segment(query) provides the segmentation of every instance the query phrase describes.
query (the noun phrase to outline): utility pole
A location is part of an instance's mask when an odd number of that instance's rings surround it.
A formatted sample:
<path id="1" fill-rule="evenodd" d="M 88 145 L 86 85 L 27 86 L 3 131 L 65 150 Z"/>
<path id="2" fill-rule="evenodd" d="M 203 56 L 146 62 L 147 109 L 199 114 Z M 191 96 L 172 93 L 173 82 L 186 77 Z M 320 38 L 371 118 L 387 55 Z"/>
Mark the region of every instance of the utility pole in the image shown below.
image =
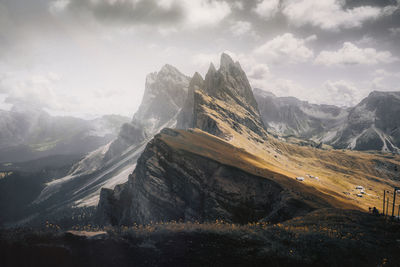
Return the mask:
<path id="1" fill-rule="evenodd" d="M 394 188 L 393 199 L 392 214 L 392 218 L 394 215 L 395 206 L 396 194 L 397 190 L 398 190 L 400 189 L 396 187 Z"/>
<path id="2" fill-rule="evenodd" d="M 389 203 L 389 197 L 387 197 L 386 208 L 386 217 L 388 215 Z"/>
<path id="3" fill-rule="evenodd" d="M 386 190 L 384 190 L 383 203 L 383 209 L 382 209 L 383 211 L 383 215 L 385 215 L 385 204 L 386 194 Z"/>

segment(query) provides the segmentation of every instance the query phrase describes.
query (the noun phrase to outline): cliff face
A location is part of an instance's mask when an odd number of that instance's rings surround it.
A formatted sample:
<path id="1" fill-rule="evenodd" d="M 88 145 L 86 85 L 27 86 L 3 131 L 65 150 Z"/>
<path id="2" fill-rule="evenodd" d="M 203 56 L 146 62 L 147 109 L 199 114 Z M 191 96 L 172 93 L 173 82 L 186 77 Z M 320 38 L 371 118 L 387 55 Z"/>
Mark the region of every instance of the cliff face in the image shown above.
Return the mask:
<path id="1" fill-rule="evenodd" d="M 197 128 L 227 140 L 231 140 L 235 134 L 245 136 L 249 139 L 259 140 L 261 142 L 266 139 L 267 135 L 258 108 L 256 101 L 246 75 L 238 62 L 234 62 L 228 55 L 222 54 L 220 63 L 220 67 L 217 71 L 212 63 L 203 81 L 200 75 L 196 74 L 191 81 L 191 86 L 185 106 L 189 107 L 182 110 L 179 117 L 183 119 L 178 120 L 178 128 Z"/>
<path id="2" fill-rule="evenodd" d="M 103 222 L 115 225 L 138 223 L 148 223 L 152 221 L 169 221 L 173 220 L 196 221 L 212 221 L 216 219 L 223 219 L 229 222 L 245 223 L 259 220 L 278 221 L 287 219 L 297 215 L 303 214 L 315 208 L 315 204 L 310 204 L 298 197 L 289 190 L 281 185 L 273 173 L 266 174 L 254 169 L 253 174 L 246 169 L 246 158 L 252 156 L 244 151 L 234 147 L 219 139 L 200 131 L 188 131 L 165 129 L 150 142 L 137 162 L 137 167 L 127 183 L 116 187 L 114 191 L 107 189 L 102 189 L 99 207 L 99 215 Z M 320 205 L 325 206 L 330 205 L 322 201 Z"/>
<path id="3" fill-rule="evenodd" d="M 173 66 L 167 64 L 162 67 L 160 71 L 149 74 L 146 78 L 145 90 L 141 105 L 135 114 L 131 122 L 123 126 L 118 137 L 110 146 L 105 156 L 105 162 L 120 155 L 130 146 L 139 144 L 148 138 L 156 134 L 161 129 L 165 127 L 175 127 L 178 113 L 185 103 L 185 97 L 188 93 L 189 77 L 186 76 Z"/>
<path id="4" fill-rule="evenodd" d="M 386 152 L 393 152 L 400 153 L 400 116 L 398 116 L 400 109 L 400 92 L 375 92 L 371 93 L 357 105 L 350 109 L 347 119 L 335 136 L 330 141 L 336 148 L 345 148 L 357 150 L 376 150 Z"/>
<path id="5" fill-rule="evenodd" d="M 348 113 L 345 109 L 330 105 L 322 105 L 312 104 L 305 101 L 302 101 L 294 97 L 277 97 L 273 94 L 256 88 L 254 92 L 262 118 L 265 124 L 270 125 L 268 130 L 283 136 L 294 136 L 300 138 L 318 140 L 322 138 L 330 131 L 336 128 L 345 122 Z"/>
<path id="6" fill-rule="evenodd" d="M 195 91 L 203 90 L 204 86 L 204 81 L 200 74 L 196 72 L 190 81 L 187 96 L 184 104 L 182 109 L 178 115 L 176 128 L 181 129 L 185 129 L 192 128 L 194 127 L 194 123 L 193 119 L 194 113 L 195 101 L 194 99 Z"/>
<path id="7" fill-rule="evenodd" d="M 265 124 L 269 125 L 269 131 L 274 132 L 284 137 L 289 136 L 326 143 L 338 149 L 367 150 L 373 150 L 385 152 L 400 153 L 400 123 L 398 114 L 400 110 L 400 92 L 372 92 L 358 104 L 354 107 L 345 109 L 329 105 L 318 105 L 299 100 L 293 97 L 277 97 L 271 93 L 256 88 L 254 92 L 260 111 L 263 120 Z"/>

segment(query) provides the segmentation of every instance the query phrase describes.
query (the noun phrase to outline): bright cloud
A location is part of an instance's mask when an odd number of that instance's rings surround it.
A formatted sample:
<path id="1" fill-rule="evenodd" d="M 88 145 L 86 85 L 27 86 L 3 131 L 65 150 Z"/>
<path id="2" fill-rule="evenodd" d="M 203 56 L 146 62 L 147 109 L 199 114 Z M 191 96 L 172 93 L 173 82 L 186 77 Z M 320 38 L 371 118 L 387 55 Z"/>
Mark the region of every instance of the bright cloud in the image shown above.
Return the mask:
<path id="1" fill-rule="evenodd" d="M 279 10 L 279 0 L 262 0 L 262 1 L 258 3 L 255 9 L 255 12 L 261 17 L 265 19 L 269 19 L 276 15 Z"/>
<path id="2" fill-rule="evenodd" d="M 285 34 L 278 36 L 262 45 L 254 50 L 254 52 L 257 56 L 261 57 L 267 61 L 273 63 L 298 63 L 307 61 L 312 58 L 314 54 L 312 50 L 306 46 L 306 43 L 310 41 L 315 40 L 315 35 L 305 39 L 297 38 L 291 33 L 285 33 Z"/>
<path id="3" fill-rule="evenodd" d="M 250 22 L 244 21 L 236 21 L 235 24 L 234 22 L 230 28 L 231 32 L 236 36 L 239 36 L 244 34 L 249 33 L 252 31 L 252 26 Z"/>
<path id="4" fill-rule="evenodd" d="M 323 87 L 320 93 L 325 96 L 324 98 L 329 100 L 329 102 L 335 104 L 339 106 L 344 106 L 348 107 L 356 105 L 361 100 L 363 96 L 361 94 L 360 90 L 353 84 L 347 81 L 342 80 L 336 81 L 331 81 L 327 80 L 323 85 Z"/>
<path id="5" fill-rule="evenodd" d="M 329 66 L 336 65 L 372 65 L 382 63 L 391 63 L 399 60 L 388 51 L 378 51 L 373 48 L 360 48 L 350 42 L 344 42 L 343 47 L 336 51 L 323 51 L 319 54 L 315 60 L 316 65 L 317 64 Z"/>
<path id="6" fill-rule="evenodd" d="M 205 26 L 210 26 L 218 24 L 222 20 L 230 14 L 231 10 L 230 6 L 226 2 L 222 1 L 195 0 L 189 1 L 180 1 L 185 10 L 186 15 L 185 17 L 184 24 L 188 25 L 194 28 Z"/>
<path id="7" fill-rule="evenodd" d="M 337 0 L 286 0 L 283 5 L 282 12 L 289 20 L 292 25 L 296 26 L 311 25 L 327 30 L 337 30 L 341 28 L 354 28 L 362 26 L 364 22 L 377 19 L 384 16 L 390 15 L 398 8 L 395 6 L 388 6 L 383 8 L 368 6 L 363 6 L 345 9 L 344 7 L 345 1 Z"/>

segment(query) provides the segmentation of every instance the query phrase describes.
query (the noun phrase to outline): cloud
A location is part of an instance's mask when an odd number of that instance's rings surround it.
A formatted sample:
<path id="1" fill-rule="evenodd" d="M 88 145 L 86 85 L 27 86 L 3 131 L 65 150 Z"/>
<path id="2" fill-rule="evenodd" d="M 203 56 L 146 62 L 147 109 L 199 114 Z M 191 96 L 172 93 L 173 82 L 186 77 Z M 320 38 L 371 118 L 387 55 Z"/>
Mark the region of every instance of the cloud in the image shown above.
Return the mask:
<path id="1" fill-rule="evenodd" d="M 195 65 L 197 70 L 201 72 L 205 73 L 210 65 L 210 63 L 214 63 L 212 64 L 217 65 L 219 61 L 220 55 L 217 53 L 200 53 L 193 55 L 191 60 L 194 65 Z"/>
<path id="2" fill-rule="evenodd" d="M 330 103 L 340 106 L 345 107 L 350 107 L 355 105 L 361 100 L 363 96 L 361 94 L 360 90 L 353 84 L 347 81 L 341 80 L 337 81 L 333 81 L 327 80 L 323 85 L 323 87 L 320 93 L 325 101 L 329 100 Z"/>
<path id="3" fill-rule="evenodd" d="M 233 34 L 233 35 L 237 36 L 244 35 L 244 34 L 252 32 L 252 25 L 250 22 L 244 21 L 236 21 L 231 25 L 230 29 Z"/>
<path id="4" fill-rule="evenodd" d="M 323 51 L 319 54 L 315 60 L 315 63 L 318 64 L 327 66 L 338 65 L 373 65 L 381 63 L 390 63 L 394 62 L 398 60 L 398 58 L 394 56 L 388 51 L 378 51 L 373 48 L 360 48 L 350 42 L 344 42 L 343 47 L 336 51 Z"/>
<path id="5" fill-rule="evenodd" d="M 398 28 L 390 28 L 388 29 L 391 35 L 394 36 L 400 36 L 400 27 L 396 27 Z"/>
<path id="6" fill-rule="evenodd" d="M 144 25 L 173 26 L 179 25 L 183 27 L 198 28 L 196 27 L 211 26 L 217 24 L 232 12 L 230 7 L 225 1 L 195 0 L 188 1 L 180 0 L 165 0 L 161 1 L 153 0 L 99 0 L 95 1 L 89 0 L 69 0 L 68 4 L 66 5 L 66 9 L 75 13 L 85 13 L 91 15 L 99 21 L 107 23 L 112 23 L 132 25 Z"/>
<path id="7" fill-rule="evenodd" d="M 231 6 L 233 9 L 242 10 L 244 9 L 244 6 L 243 2 L 242 2 L 239 0 L 237 1 L 231 1 L 229 2 Z"/>
<path id="8" fill-rule="evenodd" d="M 285 33 L 285 34 L 278 36 L 271 40 L 265 43 L 253 51 L 256 56 L 264 58 L 267 62 L 276 63 L 296 63 L 305 62 L 312 58 L 314 55 L 313 51 L 306 46 L 306 42 L 312 41 L 316 39 L 315 35 L 309 37 L 305 39 L 297 38 L 291 33 Z"/>
<path id="9" fill-rule="evenodd" d="M 191 27 L 195 28 L 205 26 L 209 26 L 216 25 L 231 13 L 231 8 L 226 2 L 222 1 L 197 0 L 186 1 L 181 0 L 182 5 L 184 6 L 185 14 L 186 14 L 185 18 L 184 23 L 188 23 Z"/>
<path id="10" fill-rule="evenodd" d="M 70 2 L 70 0 L 55 0 L 57 1 L 50 2 L 49 5 L 49 10 L 51 14 L 55 15 L 65 10 L 68 5 Z"/>
<path id="11" fill-rule="evenodd" d="M 400 72 L 393 72 L 382 69 L 378 69 L 374 71 L 374 75 L 376 76 L 385 77 L 393 77 L 400 78 Z"/>
<path id="12" fill-rule="evenodd" d="M 266 79 L 270 73 L 269 68 L 266 64 L 264 64 L 258 63 L 260 64 L 255 64 L 250 67 L 247 73 L 248 77 L 252 80 L 259 80 Z"/>
<path id="13" fill-rule="evenodd" d="M 300 84 L 293 81 L 289 79 L 284 79 L 270 76 L 269 79 L 265 80 L 255 81 L 251 81 L 253 87 L 262 89 L 273 93 L 277 96 L 292 96 L 296 97 L 300 99 L 304 99 L 305 92 L 309 91 L 300 85 Z"/>
<path id="14" fill-rule="evenodd" d="M 5 99 L 5 103 L 16 105 L 22 105 L 35 106 L 43 108 L 59 109 L 62 105 L 62 100 L 57 95 L 53 87 L 53 85 L 60 80 L 60 76 L 54 73 L 38 74 L 32 75 L 29 77 L 22 79 L 17 75 L 10 73 L 3 76 L 0 80 L 0 94 L 4 94 L 8 96 Z"/>
<path id="15" fill-rule="evenodd" d="M 264 19 L 270 19 L 276 15 L 278 13 L 279 9 L 279 0 L 262 0 L 262 1 L 258 3 L 254 10 L 258 15 Z"/>
<path id="16" fill-rule="evenodd" d="M 66 10 L 76 14 L 79 13 L 85 13 L 92 16 L 98 20 L 103 22 L 112 23 L 151 24 L 155 25 L 165 23 L 171 23 L 179 21 L 183 18 L 183 11 L 182 6 L 172 2 L 170 5 L 162 4 L 154 0 L 138 0 L 140 1 L 120 0 L 111 1 L 105 0 L 94 1 L 88 0 L 69 0 L 69 1 L 65 8 Z"/>
<path id="17" fill-rule="evenodd" d="M 368 21 L 372 21 L 382 17 L 392 15 L 399 7 L 393 5 L 384 7 L 364 6 L 360 6 L 352 8 L 345 8 L 345 1 L 339 0 L 288 0 L 283 3 L 282 12 L 288 19 L 291 24 L 295 26 L 311 25 L 326 30 L 338 30 L 342 28 L 354 28 L 361 27 L 364 22 Z"/>

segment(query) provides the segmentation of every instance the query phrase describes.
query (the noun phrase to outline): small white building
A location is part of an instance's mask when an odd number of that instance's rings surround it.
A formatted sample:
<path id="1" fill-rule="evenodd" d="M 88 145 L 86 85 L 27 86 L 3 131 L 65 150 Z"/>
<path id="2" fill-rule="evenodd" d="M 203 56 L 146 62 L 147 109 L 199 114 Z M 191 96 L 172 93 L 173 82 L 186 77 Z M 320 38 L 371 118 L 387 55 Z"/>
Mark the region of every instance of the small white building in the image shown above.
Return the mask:
<path id="1" fill-rule="evenodd" d="M 304 177 L 296 177 L 296 180 L 300 181 L 304 181 Z"/>
<path id="2" fill-rule="evenodd" d="M 360 185 L 358 185 L 357 184 L 356 189 L 360 190 L 364 190 L 364 187 Z"/>

